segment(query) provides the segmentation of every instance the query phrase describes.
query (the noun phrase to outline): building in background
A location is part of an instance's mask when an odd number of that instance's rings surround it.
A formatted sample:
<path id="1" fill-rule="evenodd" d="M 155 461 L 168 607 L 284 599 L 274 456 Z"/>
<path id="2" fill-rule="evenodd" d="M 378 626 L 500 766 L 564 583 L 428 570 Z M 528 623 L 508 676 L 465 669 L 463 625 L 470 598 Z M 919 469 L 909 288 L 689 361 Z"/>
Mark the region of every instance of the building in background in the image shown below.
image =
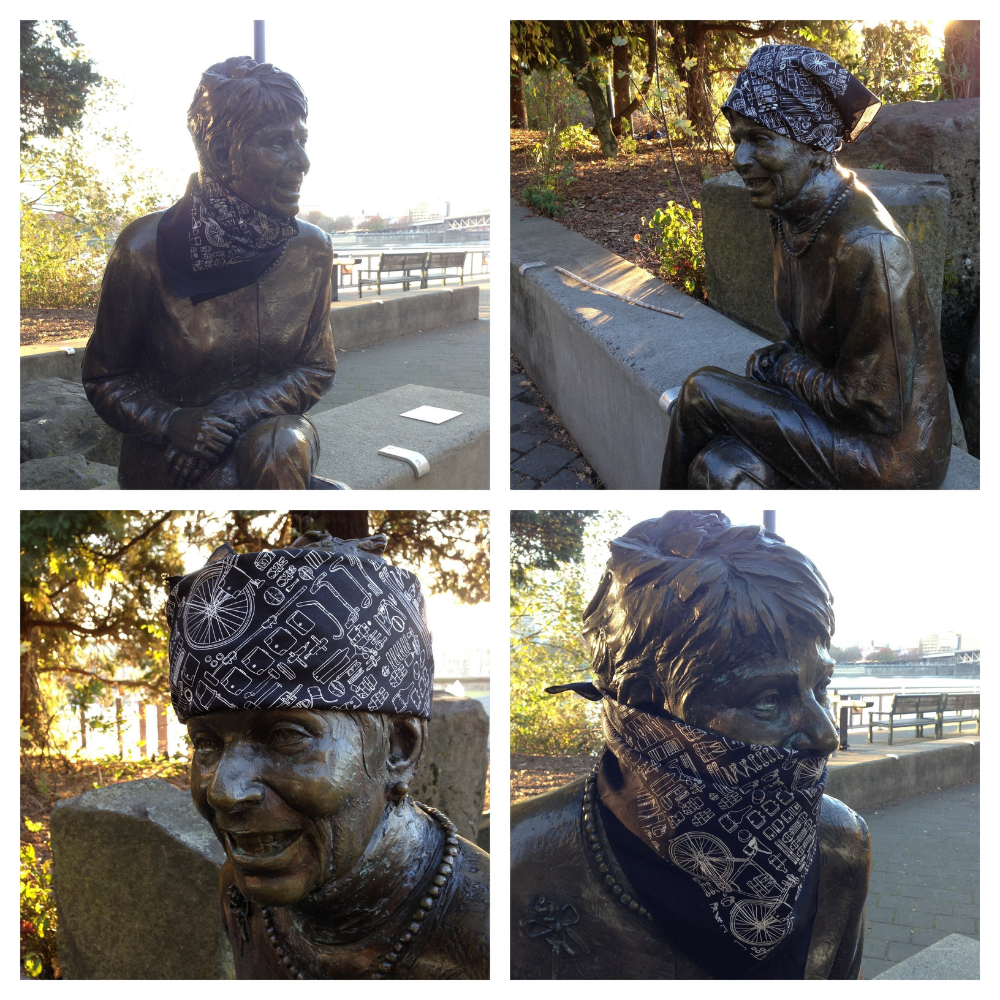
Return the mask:
<path id="1" fill-rule="evenodd" d="M 920 638 L 919 645 L 921 656 L 943 653 L 954 652 L 962 648 L 962 634 L 951 632 L 943 632 Z"/>

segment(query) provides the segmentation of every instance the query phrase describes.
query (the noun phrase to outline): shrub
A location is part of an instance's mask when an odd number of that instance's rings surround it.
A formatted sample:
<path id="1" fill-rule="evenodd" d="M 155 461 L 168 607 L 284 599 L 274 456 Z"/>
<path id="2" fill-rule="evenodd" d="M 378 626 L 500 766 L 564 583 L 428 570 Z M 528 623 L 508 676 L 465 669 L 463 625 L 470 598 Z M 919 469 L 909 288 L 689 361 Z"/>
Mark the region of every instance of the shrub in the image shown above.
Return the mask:
<path id="1" fill-rule="evenodd" d="M 562 129 L 558 134 L 557 144 L 560 150 L 568 152 L 592 152 L 600 149 L 600 141 L 581 123 Z"/>
<path id="2" fill-rule="evenodd" d="M 21 843 L 20 848 L 20 930 L 22 967 L 28 978 L 56 978 L 57 962 L 56 932 L 57 926 L 56 907 L 52 887 L 51 860 L 40 861 L 33 844 Z M 25 824 L 32 832 L 38 832 L 42 826 L 25 818 Z"/>
<path id="3" fill-rule="evenodd" d="M 705 261 L 701 222 L 695 220 L 691 210 L 670 201 L 664 210 L 657 208 L 651 220 L 642 219 L 641 224 L 653 231 L 654 237 L 653 247 L 661 262 L 660 274 L 666 280 L 685 289 L 687 293 L 704 299 Z M 692 204 L 695 209 L 700 209 L 700 204 L 694 200 Z"/>

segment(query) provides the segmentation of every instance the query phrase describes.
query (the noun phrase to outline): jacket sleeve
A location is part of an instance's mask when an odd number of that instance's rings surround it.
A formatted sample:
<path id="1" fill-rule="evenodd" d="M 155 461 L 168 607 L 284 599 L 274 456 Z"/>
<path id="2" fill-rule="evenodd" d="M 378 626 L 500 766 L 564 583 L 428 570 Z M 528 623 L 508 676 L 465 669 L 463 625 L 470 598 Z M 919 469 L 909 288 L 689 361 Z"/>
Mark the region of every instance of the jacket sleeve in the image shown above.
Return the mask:
<path id="1" fill-rule="evenodd" d="M 124 434 L 162 440 L 170 417 L 179 408 L 144 386 L 138 374 L 142 366 L 142 346 L 152 313 L 153 278 L 148 265 L 130 245 L 136 230 L 130 227 L 123 231 L 111 252 L 103 279 L 94 332 L 88 343 L 83 363 L 83 383 L 89 400 L 104 421 Z"/>
<path id="2" fill-rule="evenodd" d="M 911 253 L 905 241 L 889 234 L 877 234 L 856 242 L 844 251 L 837 262 L 838 277 L 835 294 L 835 306 L 839 351 L 835 365 L 831 369 L 821 366 L 802 353 L 788 353 L 779 358 L 772 381 L 789 389 L 794 395 L 829 420 L 863 432 L 892 435 L 901 431 L 911 400 L 915 350 L 916 296 L 923 294 Z"/>
<path id="3" fill-rule="evenodd" d="M 216 412 L 229 412 L 235 414 L 237 427 L 241 433 L 267 417 L 303 413 L 316 404 L 334 382 L 336 362 L 330 317 L 332 262 L 332 245 L 327 237 L 326 253 L 317 253 L 317 265 L 321 270 L 318 293 L 312 307 L 302 348 L 296 362 L 279 375 L 261 381 L 245 389 L 233 391 L 212 401 L 209 408 Z"/>

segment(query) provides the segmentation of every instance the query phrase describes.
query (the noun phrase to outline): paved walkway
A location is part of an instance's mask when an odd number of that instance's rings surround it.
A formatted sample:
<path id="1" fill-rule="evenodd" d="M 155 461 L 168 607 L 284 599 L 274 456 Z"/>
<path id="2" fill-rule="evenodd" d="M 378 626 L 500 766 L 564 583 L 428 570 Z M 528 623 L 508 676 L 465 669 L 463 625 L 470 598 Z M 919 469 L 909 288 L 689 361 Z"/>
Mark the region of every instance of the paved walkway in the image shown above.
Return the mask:
<path id="1" fill-rule="evenodd" d="M 978 939 L 980 934 L 979 911 L 979 829 L 980 793 L 979 781 L 903 799 L 863 813 L 872 835 L 873 867 L 866 907 L 866 932 L 862 972 L 867 980 L 954 932 Z"/>
<path id="2" fill-rule="evenodd" d="M 603 485 L 549 405 L 540 395 L 516 358 L 511 354 L 510 373 L 511 422 L 510 452 L 511 470 L 510 488 L 518 490 L 546 489 L 577 490 L 605 489 Z"/>
<path id="3" fill-rule="evenodd" d="M 363 348 L 337 351 L 337 376 L 334 386 L 310 412 L 316 414 L 408 383 L 454 390 L 489 396 L 489 316 L 490 288 L 487 274 L 479 284 L 480 319 L 441 329 L 408 335 Z M 396 288 L 395 294 L 406 294 Z"/>

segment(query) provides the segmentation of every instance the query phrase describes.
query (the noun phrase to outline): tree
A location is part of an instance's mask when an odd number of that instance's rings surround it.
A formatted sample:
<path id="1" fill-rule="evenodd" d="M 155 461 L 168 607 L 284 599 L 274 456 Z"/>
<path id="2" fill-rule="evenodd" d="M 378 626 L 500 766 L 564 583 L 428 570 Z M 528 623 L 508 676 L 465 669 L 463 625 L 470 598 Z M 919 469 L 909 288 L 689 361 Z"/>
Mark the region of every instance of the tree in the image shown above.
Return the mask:
<path id="1" fill-rule="evenodd" d="M 855 645 L 843 648 L 831 645 L 829 652 L 836 662 L 854 662 L 862 659 L 861 647 Z"/>
<path id="2" fill-rule="evenodd" d="M 331 227 L 331 231 L 343 231 L 353 229 L 353 222 L 351 216 L 347 215 L 340 215 L 334 219 Z"/>
<path id="3" fill-rule="evenodd" d="M 530 570 L 557 570 L 567 563 L 576 562 L 582 558 L 586 526 L 599 517 L 599 512 L 575 511 L 510 511 L 511 572 L 512 586 L 523 586 Z"/>
<path id="4" fill-rule="evenodd" d="M 28 745 L 47 751 L 53 747 L 52 727 L 57 713 L 65 704 L 84 711 L 105 687 L 140 689 L 154 702 L 168 696 L 167 629 L 163 614 L 167 576 L 183 573 L 185 550 L 194 545 L 208 552 L 227 541 L 240 552 L 287 545 L 306 530 L 324 530 L 345 538 L 385 532 L 389 537 L 386 558 L 429 570 L 431 592 L 450 592 L 467 604 L 489 599 L 489 520 L 486 511 L 312 511 L 284 512 L 240 510 L 217 515 L 195 512 L 24 511 L 21 520 L 21 656 L 20 701 L 22 737 Z"/>
<path id="5" fill-rule="evenodd" d="M 379 216 L 375 216 L 364 220 L 359 228 L 364 231 L 373 232 L 384 232 L 387 228 L 387 224 L 384 219 Z"/>
<path id="6" fill-rule="evenodd" d="M 40 22 L 35 20 L 21 20 L 20 25 L 20 142 L 23 149 L 31 137 L 38 135 L 48 138 L 59 138 L 65 130 L 79 128 L 90 90 L 101 83 L 101 77 L 94 69 L 94 63 L 80 53 L 81 44 L 67 21 Z"/>
<path id="7" fill-rule="evenodd" d="M 948 22 L 945 29 L 943 60 L 938 64 L 943 84 L 943 96 L 948 99 L 980 97 L 980 21 L 957 20 Z"/>

